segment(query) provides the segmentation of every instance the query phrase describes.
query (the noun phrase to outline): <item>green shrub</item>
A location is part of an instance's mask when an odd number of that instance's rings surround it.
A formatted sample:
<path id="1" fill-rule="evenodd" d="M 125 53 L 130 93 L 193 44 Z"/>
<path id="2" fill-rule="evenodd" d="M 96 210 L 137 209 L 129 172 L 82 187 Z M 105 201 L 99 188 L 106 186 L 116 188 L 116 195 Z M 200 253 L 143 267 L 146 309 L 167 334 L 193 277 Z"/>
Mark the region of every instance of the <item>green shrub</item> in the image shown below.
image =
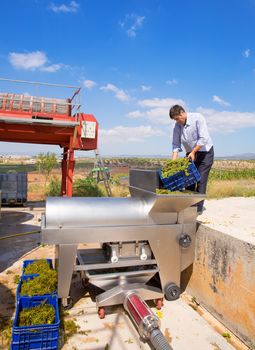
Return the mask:
<path id="1" fill-rule="evenodd" d="M 54 177 L 53 177 L 50 182 L 47 189 L 46 194 L 48 196 L 61 196 L 61 182 L 58 178 Z"/>
<path id="2" fill-rule="evenodd" d="M 74 182 L 73 192 L 73 196 L 76 197 L 100 197 L 104 196 L 102 191 L 99 187 L 95 180 L 90 178 L 85 178 L 87 179 L 79 179 Z"/>

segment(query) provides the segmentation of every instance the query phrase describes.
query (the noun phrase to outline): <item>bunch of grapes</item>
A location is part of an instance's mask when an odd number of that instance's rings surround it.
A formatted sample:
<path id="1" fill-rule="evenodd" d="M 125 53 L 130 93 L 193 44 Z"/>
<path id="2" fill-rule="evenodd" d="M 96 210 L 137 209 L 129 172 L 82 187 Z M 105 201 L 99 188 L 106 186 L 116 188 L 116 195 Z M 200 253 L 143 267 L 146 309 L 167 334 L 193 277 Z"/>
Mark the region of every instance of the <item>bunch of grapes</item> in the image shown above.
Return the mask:
<path id="1" fill-rule="evenodd" d="M 183 171 L 187 177 L 189 175 L 188 170 L 188 168 L 190 164 L 190 162 L 188 158 L 178 158 L 175 160 L 167 160 L 164 165 L 162 170 L 162 174 L 163 178 L 165 178 L 171 176 L 180 171 Z"/>

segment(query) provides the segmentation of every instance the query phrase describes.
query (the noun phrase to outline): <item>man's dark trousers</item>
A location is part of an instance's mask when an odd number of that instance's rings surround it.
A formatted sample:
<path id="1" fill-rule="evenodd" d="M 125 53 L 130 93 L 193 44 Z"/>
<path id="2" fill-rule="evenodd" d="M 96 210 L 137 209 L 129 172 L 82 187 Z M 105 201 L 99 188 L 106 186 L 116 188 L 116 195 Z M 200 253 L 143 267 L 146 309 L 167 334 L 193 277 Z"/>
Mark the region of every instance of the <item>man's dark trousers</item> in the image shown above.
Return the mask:
<path id="1" fill-rule="evenodd" d="M 187 187 L 188 190 L 195 191 L 199 193 L 204 194 L 206 193 L 206 190 L 209 173 L 213 163 L 214 157 L 214 152 L 213 145 L 210 150 L 206 152 L 197 151 L 196 156 L 194 163 L 197 168 L 199 173 L 201 177 L 201 180 L 196 184 Z M 204 201 L 200 201 L 197 205 L 197 209 L 198 213 L 203 211 L 203 207 Z"/>

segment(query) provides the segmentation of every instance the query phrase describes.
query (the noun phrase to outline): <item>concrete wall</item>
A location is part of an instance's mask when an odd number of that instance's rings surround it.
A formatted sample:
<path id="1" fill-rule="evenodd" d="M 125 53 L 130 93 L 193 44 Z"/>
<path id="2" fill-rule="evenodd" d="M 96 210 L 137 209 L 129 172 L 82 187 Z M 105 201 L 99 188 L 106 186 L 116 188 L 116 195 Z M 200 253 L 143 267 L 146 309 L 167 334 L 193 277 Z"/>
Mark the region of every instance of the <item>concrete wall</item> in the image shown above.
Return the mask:
<path id="1" fill-rule="evenodd" d="M 239 337 L 249 346 L 255 350 L 255 246 L 251 244 L 205 226 L 200 224 L 196 236 L 196 247 L 194 264 L 182 273 L 182 286 L 189 294 L 193 296 L 230 330 Z"/>

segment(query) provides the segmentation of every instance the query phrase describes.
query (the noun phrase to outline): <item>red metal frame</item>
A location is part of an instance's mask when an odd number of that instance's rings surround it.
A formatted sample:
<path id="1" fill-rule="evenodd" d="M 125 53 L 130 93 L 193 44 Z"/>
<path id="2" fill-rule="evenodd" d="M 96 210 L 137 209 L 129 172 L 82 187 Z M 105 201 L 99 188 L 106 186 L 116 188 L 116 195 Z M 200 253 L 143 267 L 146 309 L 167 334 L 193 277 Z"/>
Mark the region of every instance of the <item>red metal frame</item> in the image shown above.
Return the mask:
<path id="1" fill-rule="evenodd" d="M 38 144 L 59 145 L 63 150 L 63 157 L 61 166 L 62 170 L 61 195 L 72 196 L 73 178 L 75 162 L 74 159 L 74 150 L 94 150 L 97 148 L 98 130 L 98 123 L 94 116 L 90 114 L 78 113 L 74 116 L 70 116 L 71 110 L 70 98 L 66 103 L 67 108 L 65 114 L 56 113 L 56 107 L 52 113 L 45 113 L 43 104 L 39 112 L 34 112 L 31 103 L 29 111 L 25 111 L 22 104 L 23 100 L 21 97 L 18 110 L 16 105 L 14 110 L 13 99 L 9 99 L 8 107 L 6 104 L 6 98 L 2 98 L 0 106 L 0 141 Z M 94 122 L 96 126 L 95 138 L 82 138 L 82 123 L 87 121 Z M 52 103 L 58 103 L 55 99 Z"/>

